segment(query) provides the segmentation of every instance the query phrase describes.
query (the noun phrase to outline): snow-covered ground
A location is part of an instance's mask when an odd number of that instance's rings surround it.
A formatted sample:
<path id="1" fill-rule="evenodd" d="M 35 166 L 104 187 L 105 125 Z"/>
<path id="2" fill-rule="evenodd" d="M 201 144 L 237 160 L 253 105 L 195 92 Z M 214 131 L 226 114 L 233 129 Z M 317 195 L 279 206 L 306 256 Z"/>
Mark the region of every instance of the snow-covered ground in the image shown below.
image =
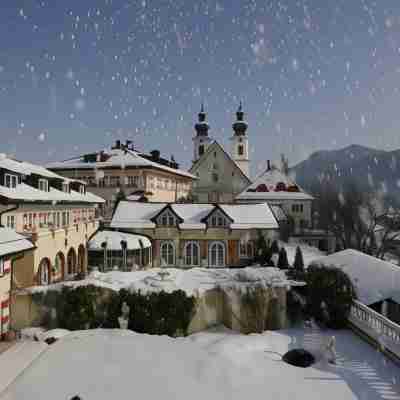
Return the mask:
<path id="1" fill-rule="evenodd" d="M 47 348 L 8 388 L 0 397 L 3 400 L 39 399 L 44 400 L 69 399 L 78 394 L 83 400 L 97 400 L 135 398 L 172 400 L 203 399 L 247 399 L 268 398 L 274 399 L 341 400 L 360 399 L 364 400 L 387 399 L 393 400 L 400 399 L 400 369 L 373 348 L 348 331 L 335 332 L 338 356 L 337 365 L 328 364 L 320 355 L 321 346 L 333 332 L 322 332 L 314 328 L 289 330 L 249 335 L 238 334 L 224 328 L 217 328 L 184 338 L 144 335 L 122 330 L 95 330 L 72 332 Z M 291 366 L 281 361 L 279 356 L 290 349 L 301 347 L 311 350 L 317 357 L 317 363 L 306 369 Z M 2 356 L 0 355 L 0 366 L 3 371 Z"/>
<path id="2" fill-rule="evenodd" d="M 53 289 L 58 291 L 63 285 L 73 287 L 91 285 L 107 288 L 117 291 L 121 289 L 129 289 L 133 291 L 139 290 L 143 293 L 161 291 L 172 292 L 179 289 L 184 291 L 189 295 L 201 294 L 218 286 L 228 288 L 234 288 L 244 287 L 248 284 L 258 283 L 277 287 L 281 286 L 285 286 L 289 284 L 283 271 L 275 268 L 255 268 L 249 267 L 242 269 L 217 269 L 195 268 L 187 270 L 171 268 L 156 268 L 140 271 L 129 272 L 111 271 L 106 273 L 102 273 L 97 271 L 92 272 L 85 280 L 66 282 L 45 286 L 39 286 L 28 289 L 32 292 L 41 292 Z"/>

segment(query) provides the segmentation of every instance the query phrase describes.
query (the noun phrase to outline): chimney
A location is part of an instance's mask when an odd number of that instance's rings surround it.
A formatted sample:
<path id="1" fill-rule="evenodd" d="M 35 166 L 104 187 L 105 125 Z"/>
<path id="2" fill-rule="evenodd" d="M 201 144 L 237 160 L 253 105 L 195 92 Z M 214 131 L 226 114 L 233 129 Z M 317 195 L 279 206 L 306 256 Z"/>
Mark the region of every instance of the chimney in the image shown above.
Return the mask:
<path id="1" fill-rule="evenodd" d="M 160 151 L 158 150 L 154 150 L 150 152 L 152 159 L 152 161 L 154 161 L 158 162 L 160 158 Z"/>
<path id="2" fill-rule="evenodd" d="M 125 145 L 126 149 L 131 150 L 133 146 L 132 145 L 132 141 L 130 140 L 126 140 L 126 141 Z"/>
<path id="3" fill-rule="evenodd" d="M 270 160 L 267 160 L 267 169 L 268 171 L 272 169 L 271 168 Z"/>

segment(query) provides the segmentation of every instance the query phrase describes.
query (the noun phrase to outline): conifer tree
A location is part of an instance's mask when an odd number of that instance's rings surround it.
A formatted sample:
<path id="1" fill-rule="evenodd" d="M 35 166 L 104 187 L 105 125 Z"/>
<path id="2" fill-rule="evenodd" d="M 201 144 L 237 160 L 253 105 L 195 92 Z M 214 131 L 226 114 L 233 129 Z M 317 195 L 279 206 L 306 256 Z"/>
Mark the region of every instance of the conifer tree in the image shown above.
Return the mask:
<path id="1" fill-rule="evenodd" d="M 277 267 L 281 269 L 284 269 L 288 267 L 289 265 L 286 251 L 284 247 L 282 247 L 279 252 L 278 264 Z"/>
<path id="2" fill-rule="evenodd" d="M 293 265 L 293 266 L 296 271 L 303 271 L 304 269 L 304 264 L 303 255 L 300 247 L 298 245 L 296 249 L 294 264 Z"/>
<path id="3" fill-rule="evenodd" d="M 278 253 L 280 252 L 277 240 L 274 240 L 271 245 L 271 250 L 272 254 Z"/>

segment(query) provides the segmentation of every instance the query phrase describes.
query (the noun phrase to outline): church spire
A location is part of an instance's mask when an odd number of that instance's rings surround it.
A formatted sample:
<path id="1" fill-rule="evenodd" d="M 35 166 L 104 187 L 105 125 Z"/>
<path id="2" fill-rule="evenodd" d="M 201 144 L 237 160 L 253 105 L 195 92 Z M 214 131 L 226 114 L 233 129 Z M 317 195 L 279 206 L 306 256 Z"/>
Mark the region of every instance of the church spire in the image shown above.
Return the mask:
<path id="1" fill-rule="evenodd" d="M 196 162 L 205 152 L 208 147 L 212 141 L 210 137 L 208 136 L 209 126 L 206 120 L 206 113 L 204 108 L 204 104 L 202 102 L 200 111 L 198 115 L 198 121 L 194 127 L 196 131 L 196 135 L 193 139 L 194 143 L 194 155 L 193 162 Z"/>
<path id="2" fill-rule="evenodd" d="M 235 135 L 242 136 L 246 135 L 246 131 L 248 126 L 246 122 L 244 122 L 244 114 L 243 110 L 242 101 L 240 101 L 239 107 L 236 113 L 236 118 L 237 118 L 236 122 L 233 125 L 233 129 L 235 133 Z"/>
<path id="3" fill-rule="evenodd" d="M 195 124 L 195 129 L 197 133 L 197 136 L 208 136 L 209 125 L 208 124 L 206 121 L 206 114 L 204 110 L 204 105 L 202 102 L 201 107 L 201 109 L 198 115 L 198 123 Z"/>

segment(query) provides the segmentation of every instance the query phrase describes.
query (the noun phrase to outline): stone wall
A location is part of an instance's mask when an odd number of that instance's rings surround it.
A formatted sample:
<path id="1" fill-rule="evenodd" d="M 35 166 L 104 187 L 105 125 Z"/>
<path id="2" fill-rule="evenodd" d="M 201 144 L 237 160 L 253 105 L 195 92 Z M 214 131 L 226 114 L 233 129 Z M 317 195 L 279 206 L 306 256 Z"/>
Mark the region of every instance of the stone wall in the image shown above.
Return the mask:
<path id="1" fill-rule="evenodd" d="M 209 290 L 197 296 L 195 313 L 188 327 L 188 334 L 199 332 L 217 325 L 223 325 L 230 329 L 246 334 L 260 332 L 267 330 L 277 330 L 287 327 L 286 310 L 286 297 L 287 291 L 286 287 L 273 288 L 256 286 L 257 302 L 247 302 L 245 296 L 246 292 L 242 286 L 234 288 L 217 288 Z M 35 303 L 29 294 L 13 295 L 12 324 L 13 329 L 20 329 L 31 326 L 40 326 L 48 314 L 48 309 Z M 107 299 L 111 291 L 103 288 L 99 290 L 104 294 L 99 297 L 99 303 Z M 256 288 L 249 285 L 250 290 Z"/>

